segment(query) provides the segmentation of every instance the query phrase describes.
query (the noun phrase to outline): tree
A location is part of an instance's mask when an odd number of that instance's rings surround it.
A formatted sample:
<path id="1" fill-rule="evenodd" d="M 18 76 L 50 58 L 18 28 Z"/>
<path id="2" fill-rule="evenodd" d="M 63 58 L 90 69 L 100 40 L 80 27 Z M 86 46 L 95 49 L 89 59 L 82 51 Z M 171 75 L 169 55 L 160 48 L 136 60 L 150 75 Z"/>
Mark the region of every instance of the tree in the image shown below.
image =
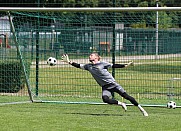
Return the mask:
<path id="1" fill-rule="evenodd" d="M 44 4 L 44 7 L 97 7 L 98 5 L 98 0 L 46 0 Z"/>
<path id="2" fill-rule="evenodd" d="M 37 7 L 38 5 L 38 1 L 40 5 L 42 3 L 43 3 L 44 0 L 30 0 L 32 1 L 28 0 L 9 0 L 5 2 L 4 1 L 0 1 L 0 7 Z"/>

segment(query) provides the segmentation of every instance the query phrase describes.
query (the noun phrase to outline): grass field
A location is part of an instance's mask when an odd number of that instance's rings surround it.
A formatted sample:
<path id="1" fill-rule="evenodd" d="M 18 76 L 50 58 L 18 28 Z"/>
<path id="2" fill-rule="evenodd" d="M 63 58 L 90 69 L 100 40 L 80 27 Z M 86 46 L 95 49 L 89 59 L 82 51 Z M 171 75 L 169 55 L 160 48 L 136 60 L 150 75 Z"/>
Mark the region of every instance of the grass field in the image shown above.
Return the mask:
<path id="1" fill-rule="evenodd" d="M 61 101 L 72 102 L 102 102 L 101 97 L 101 89 L 89 73 L 80 69 L 59 65 L 52 67 L 41 65 L 39 72 L 39 80 L 38 97 L 34 97 L 34 99 L 46 101 L 53 101 L 49 103 L 43 103 L 11 104 L 0 105 L 0 109 L 1 113 L 0 122 L 1 131 L 180 131 L 181 127 L 180 120 L 181 116 L 180 112 L 181 108 L 172 109 L 168 109 L 164 107 L 145 107 L 150 116 L 144 117 L 136 107 L 132 106 L 128 106 L 128 111 L 124 112 L 122 108 L 118 106 L 109 105 L 67 104 L 60 104 L 55 102 Z M 135 66 L 133 67 L 122 69 L 116 69 L 115 77 L 117 82 L 121 84 L 127 92 L 133 96 L 142 104 L 158 105 L 159 104 L 165 105 L 168 100 L 168 83 L 170 78 L 176 77 L 181 78 L 181 69 L 180 71 L 181 63 L 180 64 L 181 58 L 167 58 L 169 59 L 151 60 L 135 60 Z M 0 103 L 25 101 L 29 100 L 26 88 L 22 92 L 11 94 L 2 94 L 0 97 Z M 180 89 L 181 85 L 181 81 L 175 81 L 173 86 L 175 90 L 174 100 L 180 107 L 181 91 Z M 30 77 L 30 81 L 33 93 L 35 93 L 37 89 L 35 88 L 36 82 L 36 69 L 31 67 Z M 115 94 L 115 98 L 121 101 L 121 97 Z M 125 102 L 129 104 L 129 102 L 124 100 Z M 137 93 L 140 93 L 138 98 Z"/>
<path id="2" fill-rule="evenodd" d="M 150 116 L 144 117 L 136 107 L 132 106 L 128 106 L 128 111 L 124 112 L 121 107 L 117 106 L 105 105 L 98 105 L 76 104 L 65 104 L 31 103 L 26 104 L 6 105 L 0 107 L 1 116 L 0 119 L 0 123 L 1 131 L 180 131 L 181 129 L 180 119 L 181 115 L 180 112 L 180 108 L 175 109 L 171 109 L 154 107 L 145 107 Z"/>

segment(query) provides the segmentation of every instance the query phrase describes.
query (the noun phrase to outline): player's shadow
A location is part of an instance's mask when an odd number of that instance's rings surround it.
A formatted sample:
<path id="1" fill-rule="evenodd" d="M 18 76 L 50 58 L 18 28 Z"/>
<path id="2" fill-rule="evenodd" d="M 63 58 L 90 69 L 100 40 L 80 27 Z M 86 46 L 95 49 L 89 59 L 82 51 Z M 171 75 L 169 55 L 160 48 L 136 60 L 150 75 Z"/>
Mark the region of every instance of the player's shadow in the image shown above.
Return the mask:
<path id="1" fill-rule="evenodd" d="M 80 115 L 84 115 L 97 116 L 124 116 L 121 114 L 115 114 L 101 113 L 64 113 L 67 114 L 71 114 Z"/>

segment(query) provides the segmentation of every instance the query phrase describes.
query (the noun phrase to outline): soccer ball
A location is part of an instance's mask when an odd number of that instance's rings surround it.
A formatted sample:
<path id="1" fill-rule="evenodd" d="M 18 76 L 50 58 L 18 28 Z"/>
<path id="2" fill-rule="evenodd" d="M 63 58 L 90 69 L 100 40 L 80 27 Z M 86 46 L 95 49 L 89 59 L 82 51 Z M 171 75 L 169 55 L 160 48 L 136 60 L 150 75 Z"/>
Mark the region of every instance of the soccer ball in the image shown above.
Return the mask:
<path id="1" fill-rule="evenodd" d="M 57 62 L 56 58 L 52 57 L 49 57 L 47 60 L 47 64 L 51 66 L 55 66 L 57 63 Z"/>
<path id="2" fill-rule="evenodd" d="M 171 109 L 175 109 L 176 107 L 176 103 L 173 101 L 169 101 L 167 104 L 167 108 Z"/>

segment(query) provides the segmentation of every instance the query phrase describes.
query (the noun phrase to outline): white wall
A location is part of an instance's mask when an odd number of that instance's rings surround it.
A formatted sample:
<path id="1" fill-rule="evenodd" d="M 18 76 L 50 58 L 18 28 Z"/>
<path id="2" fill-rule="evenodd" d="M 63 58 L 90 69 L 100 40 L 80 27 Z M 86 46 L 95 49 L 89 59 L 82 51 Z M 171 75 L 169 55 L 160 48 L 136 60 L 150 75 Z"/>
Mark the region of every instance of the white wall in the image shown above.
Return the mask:
<path id="1" fill-rule="evenodd" d="M 10 33 L 10 23 L 8 17 L 9 16 L 3 16 L 5 17 L 0 17 L 0 34 L 6 34 L 7 33 L 9 37 Z M 0 37 L 2 37 L 1 35 Z"/>

